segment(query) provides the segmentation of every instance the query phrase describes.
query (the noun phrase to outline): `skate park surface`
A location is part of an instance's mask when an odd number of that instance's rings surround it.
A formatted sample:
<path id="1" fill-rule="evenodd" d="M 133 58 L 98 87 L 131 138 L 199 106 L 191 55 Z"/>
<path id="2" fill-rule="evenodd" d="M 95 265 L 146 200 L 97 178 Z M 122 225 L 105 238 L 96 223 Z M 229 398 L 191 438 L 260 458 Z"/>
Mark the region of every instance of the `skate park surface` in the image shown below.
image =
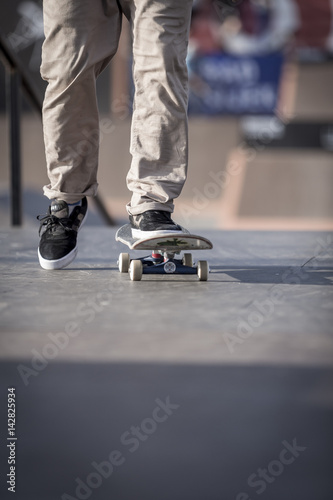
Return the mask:
<path id="1" fill-rule="evenodd" d="M 1 392 L 5 399 L 6 387 L 15 386 L 17 399 L 18 499 L 88 498 L 151 499 L 255 498 L 262 491 L 261 497 L 271 499 L 291 498 L 328 500 L 333 495 L 330 477 L 332 441 L 332 235 L 327 232 L 207 231 L 203 234 L 213 240 L 214 250 L 196 252 L 210 261 L 211 271 L 209 282 L 199 282 L 195 276 L 144 276 L 140 283 L 117 271 L 117 254 L 125 248 L 114 240 L 115 228 L 87 228 L 79 234 L 80 253 L 73 264 L 61 271 L 43 271 L 36 262 L 37 235 L 25 228 L 2 230 L 1 235 L 1 257 L 2 277 Z M 5 416 L 2 412 L 1 429 L 6 429 Z"/>
<path id="2" fill-rule="evenodd" d="M 128 121 L 117 123 L 112 134 L 101 143 L 101 193 L 118 225 L 106 228 L 92 202 L 87 224 L 79 234 L 79 255 L 68 268 L 58 271 L 42 271 L 37 261 L 38 225 L 34 216 L 45 212 L 47 206 L 39 190 L 46 181 L 43 165 L 42 140 L 39 121 L 24 116 L 24 225 L 10 228 L 8 210 L 8 166 L 3 159 L 0 238 L 1 296 L 0 372 L 2 405 L 5 409 L 8 386 L 16 388 L 17 476 L 17 500 L 93 499 L 143 500 L 286 500 L 331 500 L 333 494 L 331 477 L 333 396 L 332 295 L 333 238 L 332 227 L 332 154 L 324 151 L 274 151 L 267 146 L 250 164 L 242 155 L 238 119 L 209 120 L 195 119 L 190 124 L 191 170 L 182 198 L 176 206 L 175 219 L 213 241 L 213 250 L 193 252 L 194 259 L 208 259 L 211 269 L 209 281 L 200 283 L 195 276 L 144 276 L 141 282 L 133 282 L 117 269 L 118 254 L 128 249 L 113 239 L 118 226 L 125 221 Z M 311 90 L 301 89 L 295 109 L 298 116 L 311 117 Z M 223 190 L 216 180 L 230 159 L 238 162 L 240 174 L 230 176 Z M 317 119 L 328 118 L 329 106 L 317 99 Z M 7 415 L 3 410 L 0 415 L 1 441 L 7 440 Z M 1 470 L 8 472 L 8 447 L 3 446 L 0 453 Z M 3 479 L 0 498 L 11 498 Z M 111 162 L 121 166 L 111 170 Z"/>

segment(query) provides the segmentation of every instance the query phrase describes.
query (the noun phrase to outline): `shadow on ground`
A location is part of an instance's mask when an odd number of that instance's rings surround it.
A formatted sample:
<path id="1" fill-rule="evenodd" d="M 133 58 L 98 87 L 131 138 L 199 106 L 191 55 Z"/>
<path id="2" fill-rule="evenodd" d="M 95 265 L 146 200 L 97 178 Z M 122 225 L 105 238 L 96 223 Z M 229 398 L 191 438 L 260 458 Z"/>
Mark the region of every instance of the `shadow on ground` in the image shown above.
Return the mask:
<path id="1" fill-rule="evenodd" d="M 280 284 L 301 285 L 315 285 L 332 286 L 333 278 L 333 269 L 331 266 L 323 267 L 316 267 L 316 269 L 304 267 L 271 266 L 237 267 L 230 269 L 230 267 L 211 266 L 211 273 L 210 277 L 215 281 L 220 281 L 217 275 L 225 274 L 242 283 Z"/>
<path id="2" fill-rule="evenodd" d="M 332 369 L 283 366 L 250 366 L 112 363 L 51 363 L 42 370 L 26 377 L 27 387 L 18 373 L 18 362 L 4 362 L 1 366 L 1 393 L 4 401 L 7 386 L 15 386 L 17 398 L 17 500 L 48 500 L 81 498 L 127 500 L 203 500 L 254 499 L 260 496 L 264 500 L 332 500 L 333 490 L 331 479 L 332 449 Z M 7 470 L 5 447 L 1 450 L 1 470 Z M 7 422 L 4 410 L 1 414 L 1 432 L 4 437 Z M 110 453 L 119 451 L 112 456 L 117 465 L 110 467 Z M 32 367 L 29 361 L 20 364 Z"/>

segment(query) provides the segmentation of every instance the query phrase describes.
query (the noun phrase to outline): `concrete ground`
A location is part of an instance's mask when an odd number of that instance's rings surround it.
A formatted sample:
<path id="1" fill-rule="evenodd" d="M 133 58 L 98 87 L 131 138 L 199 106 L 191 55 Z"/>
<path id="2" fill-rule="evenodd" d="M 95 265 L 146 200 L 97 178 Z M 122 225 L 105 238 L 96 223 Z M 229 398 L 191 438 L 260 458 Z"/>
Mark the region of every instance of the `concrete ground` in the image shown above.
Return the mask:
<path id="1" fill-rule="evenodd" d="M 7 387 L 15 386 L 17 402 L 17 498 L 21 500 L 112 499 L 179 500 L 264 499 L 331 500 L 333 493 L 331 476 L 333 397 L 332 290 L 333 234 L 326 232 L 302 232 L 204 231 L 214 244 L 214 249 L 193 256 L 208 259 L 212 268 L 209 282 L 198 282 L 195 277 L 144 277 L 141 282 L 132 282 L 117 270 L 117 254 L 126 248 L 114 240 L 115 229 L 87 227 L 79 235 L 80 253 L 72 265 L 62 271 L 43 271 L 36 260 L 37 234 L 29 229 L 2 229 L 1 234 L 1 395 L 5 409 Z M 2 443 L 7 437 L 7 413 L 2 410 L 0 420 Z M 2 470 L 7 471 L 7 450 L 3 445 L 0 455 Z M 1 498 L 10 497 L 2 480 Z"/>

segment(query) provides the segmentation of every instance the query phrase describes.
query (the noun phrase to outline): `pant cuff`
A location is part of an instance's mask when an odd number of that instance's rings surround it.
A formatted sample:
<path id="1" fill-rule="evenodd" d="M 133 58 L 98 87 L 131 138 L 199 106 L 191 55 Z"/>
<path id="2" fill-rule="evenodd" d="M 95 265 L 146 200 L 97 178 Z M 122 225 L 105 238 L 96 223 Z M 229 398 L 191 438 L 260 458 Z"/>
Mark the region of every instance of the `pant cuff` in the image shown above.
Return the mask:
<path id="1" fill-rule="evenodd" d="M 174 209 L 174 205 L 172 201 L 165 203 L 165 204 L 153 201 L 151 202 L 145 202 L 133 207 L 132 208 L 131 203 L 128 203 L 126 207 L 127 211 L 129 215 L 137 215 L 149 210 L 160 210 L 172 213 Z"/>
<path id="2" fill-rule="evenodd" d="M 98 184 L 96 183 L 90 187 L 82 193 L 67 193 L 52 189 L 50 185 L 44 186 L 43 191 L 44 194 L 47 198 L 52 199 L 62 200 L 68 203 L 76 203 L 85 197 L 92 197 L 97 194 Z"/>

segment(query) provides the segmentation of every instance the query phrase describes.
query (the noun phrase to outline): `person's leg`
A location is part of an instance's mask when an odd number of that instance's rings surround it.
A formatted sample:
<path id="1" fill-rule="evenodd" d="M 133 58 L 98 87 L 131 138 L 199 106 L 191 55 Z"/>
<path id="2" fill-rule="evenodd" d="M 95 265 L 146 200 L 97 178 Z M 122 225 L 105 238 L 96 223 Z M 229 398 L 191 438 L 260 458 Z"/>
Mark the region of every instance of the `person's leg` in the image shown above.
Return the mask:
<path id="1" fill-rule="evenodd" d="M 41 76 L 48 82 L 43 108 L 43 121 L 45 148 L 48 173 L 50 183 L 44 187 L 44 194 L 51 199 L 60 199 L 73 204 L 85 196 L 94 196 L 97 190 L 97 174 L 99 139 L 99 121 L 96 97 L 95 81 L 97 76 L 107 64 L 116 51 L 120 34 L 121 14 L 116 0 L 43 0 L 45 40 L 42 52 Z"/>
<path id="2" fill-rule="evenodd" d="M 43 109 L 43 121 L 45 148 L 47 167 L 50 184 L 44 187 L 44 194 L 52 200 L 46 216 L 40 218 L 40 240 L 38 254 L 40 265 L 45 269 L 60 269 L 68 265 L 75 258 L 77 251 L 77 233 L 87 213 L 87 203 L 86 196 L 92 196 L 96 193 L 99 138 L 99 121 L 95 88 L 96 78 L 113 56 L 117 48 L 120 31 L 121 15 L 117 0 L 43 0 L 45 40 L 43 45 L 41 75 L 48 82 Z M 68 205 L 81 201 L 80 205 L 74 207 L 71 213 Z"/>
<path id="3" fill-rule="evenodd" d="M 188 155 L 187 106 L 188 98 L 188 87 L 186 59 L 191 14 L 192 0 L 132 0 L 131 18 L 133 38 L 133 75 L 135 91 L 131 138 L 132 163 L 127 178 L 127 185 L 132 194 L 131 202 L 127 206 L 128 213 L 133 216 L 152 210 L 162 211 L 171 213 L 173 209 L 173 200 L 179 196 L 186 178 Z"/>

